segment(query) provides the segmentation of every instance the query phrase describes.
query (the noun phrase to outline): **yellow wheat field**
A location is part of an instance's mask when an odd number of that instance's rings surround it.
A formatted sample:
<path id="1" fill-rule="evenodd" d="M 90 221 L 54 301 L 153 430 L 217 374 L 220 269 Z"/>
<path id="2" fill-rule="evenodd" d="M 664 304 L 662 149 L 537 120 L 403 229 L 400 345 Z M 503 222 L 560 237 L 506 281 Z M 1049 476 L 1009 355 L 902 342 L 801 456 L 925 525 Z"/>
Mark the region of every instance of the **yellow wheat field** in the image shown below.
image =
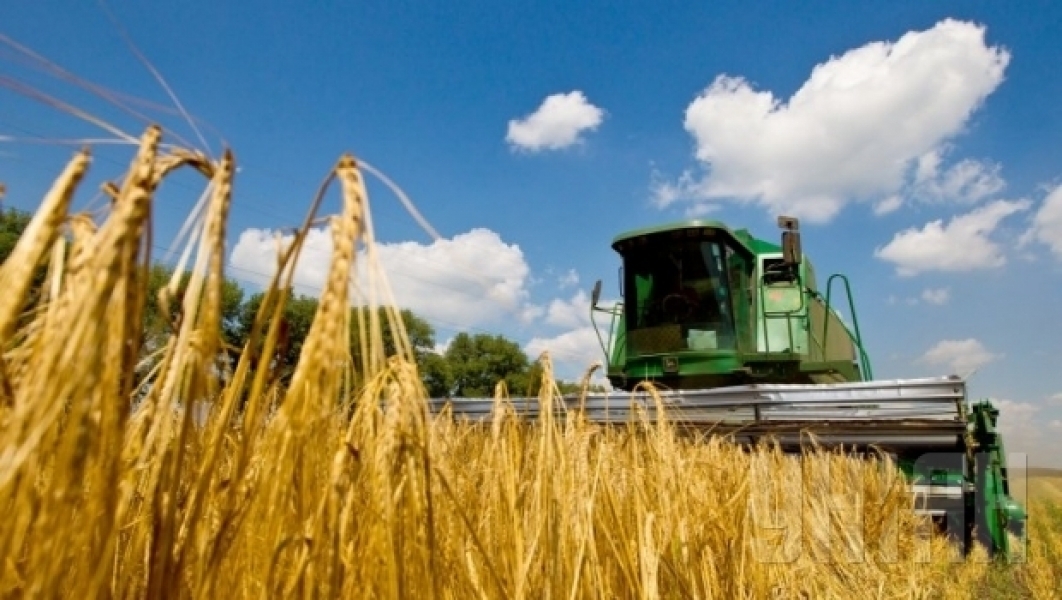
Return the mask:
<path id="1" fill-rule="evenodd" d="M 372 226 L 361 171 L 352 156 L 341 157 L 325 183 L 337 185 L 342 206 L 325 221 L 333 234 L 334 252 L 320 306 L 289 387 L 280 390 L 245 355 L 232 367 L 219 366 L 219 320 L 227 217 L 234 195 L 235 156 L 228 152 L 218 161 L 163 145 L 163 131 L 146 129 L 127 171 L 106 188 L 113 201 L 109 215 L 96 221 L 69 211 L 92 157 L 79 152 L 59 176 L 0 275 L 0 596 L 16 598 L 697 598 L 910 598 L 1055 597 L 1062 584 L 1062 508 L 1045 498 L 1032 501 L 1030 550 L 1027 564 L 991 566 L 980 551 L 963 563 L 943 540 L 929 537 L 909 511 L 910 500 L 888 462 L 817 453 L 787 457 L 766 446 L 749 451 L 648 423 L 606 430 L 571 415 L 529 424 L 513 419 L 500 393 L 494 423 L 482 427 L 429 416 L 409 348 L 385 357 L 375 310 L 363 311 L 362 363 L 352 363 L 348 338 L 351 301 L 387 300 L 386 281 L 373 262 Z M 181 308 L 166 346 L 140 365 L 140 315 L 145 299 L 152 200 L 170 172 L 188 166 L 205 175 L 206 193 L 183 263 L 194 275 L 180 296 L 175 285 L 163 291 L 163 302 Z M 277 341 L 277 316 L 304 234 L 317 222 L 320 192 L 293 244 L 283 251 L 249 346 L 264 342 L 264 356 Z M 371 273 L 376 293 L 352 292 L 352 269 Z M 35 264 L 48 268 L 43 291 L 27 304 Z M 556 389 L 544 385 L 540 403 L 556 402 Z M 209 408 L 205 423 L 192 419 L 200 404 Z M 546 356 L 544 382 L 553 380 Z"/>

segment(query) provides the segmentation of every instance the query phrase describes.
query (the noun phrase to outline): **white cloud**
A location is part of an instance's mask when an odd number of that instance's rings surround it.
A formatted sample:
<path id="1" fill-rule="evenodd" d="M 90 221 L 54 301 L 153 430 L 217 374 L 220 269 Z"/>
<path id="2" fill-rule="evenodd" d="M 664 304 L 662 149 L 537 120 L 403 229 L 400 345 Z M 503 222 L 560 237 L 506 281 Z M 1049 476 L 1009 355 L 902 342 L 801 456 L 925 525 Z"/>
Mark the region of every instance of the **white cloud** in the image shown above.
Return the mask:
<path id="1" fill-rule="evenodd" d="M 1040 407 L 1032 403 L 993 398 L 989 400 L 1000 410 L 1001 418 L 1001 428 L 1007 427 L 1012 428 L 1019 425 L 1027 425 L 1031 423 L 1035 415 L 1040 411 Z M 1004 420 L 1009 423 L 1003 423 Z"/>
<path id="2" fill-rule="evenodd" d="M 1062 259 L 1062 184 L 1052 190 L 1043 201 L 1033 220 L 1033 226 L 1029 233 L 1030 237 L 1048 246 L 1057 258 Z"/>
<path id="3" fill-rule="evenodd" d="M 706 202 L 697 202 L 690 205 L 684 212 L 684 217 L 688 219 L 694 219 L 704 217 L 710 214 L 718 211 L 721 207 L 719 204 Z"/>
<path id="4" fill-rule="evenodd" d="M 1057 434 L 1049 431 L 1059 429 L 1062 423 L 1057 419 L 1051 420 L 1044 412 L 1044 407 L 1034 403 L 1017 401 L 1006 399 L 990 399 L 994 406 L 999 409 L 999 430 L 1003 435 L 1007 453 L 1023 453 L 1027 455 L 1028 466 L 1043 466 L 1062 467 L 1062 442 Z M 1007 465 L 1012 468 L 1026 465 Z"/>
<path id="5" fill-rule="evenodd" d="M 428 244 L 409 242 L 376 244 L 379 265 L 386 274 L 397 304 L 429 320 L 465 328 L 495 326 L 515 319 L 525 323 L 542 315 L 544 310 L 529 301 L 528 283 L 530 270 L 519 247 L 504 242 L 495 232 L 485 229 L 474 229 L 469 232 Z M 249 229 L 242 232 L 231 253 L 230 264 L 260 285 L 266 283 L 268 274 L 276 268 L 276 246 L 272 231 Z M 317 295 L 323 286 L 330 263 L 332 244 L 330 235 L 325 229 L 314 229 L 309 232 L 296 269 L 295 283 L 298 293 Z M 367 286 L 366 256 L 362 252 L 354 266 L 361 286 Z M 292 236 L 286 236 L 285 243 L 290 243 Z"/>
<path id="6" fill-rule="evenodd" d="M 563 380 L 578 381 L 593 364 L 605 362 L 600 342 L 592 326 L 583 326 L 552 337 L 535 337 L 526 344 L 525 350 L 532 359 L 536 359 L 542 352 L 548 351 L 553 364 L 556 377 Z M 597 372 L 594 383 L 600 383 L 602 373 Z"/>
<path id="7" fill-rule="evenodd" d="M 546 312 L 546 322 L 559 327 L 570 328 L 582 327 L 589 324 L 590 299 L 584 291 L 580 290 L 570 300 L 554 299 L 550 304 Z"/>
<path id="8" fill-rule="evenodd" d="M 563 289 L 577 285 L 578 285 L 580 279 L 578 274 L 574 269 L 570 269 L 567 273 L 558 277 L 558 283 L 560 288 Z"/>
<path id="9" fill-rule="evenodd" d="M 528 290 L 530 280 L 529 267 L 517 245 L 507 244 L 495 233 L 486 229 L 474 229 L 466 233 L 428 244 L 413 242 L 377 244 L 378 266 L 385 274 L 398 306 L 410 309 L 431 322 L 438 322 L 443 330 L 496 329 L 514 321 L 560 328 L 559 335 L 535 335 L 523 347 L 533 360 L 544 351 L 549 351 L 557 377 L 571 381 L 578 380 L 591 365 L 604 359 L 598 338 L 590 322 L 588 292 L 576 289 L 568 299 L 555 299 L 545 308 L 530 302 Z M 276 263 L 276 242 L 272 231 L 249 229 L 242 232 L 230 255 L 230 266 L 240 278 L 261 286 L 266 284 Z M 323 286 L 330 263 L 332 245 L 330 235 L 323 229 L 312 229 L 308 234 L 295 275 L 296 292 L 317 296 Z M 362 252 L 354 266 L 360 286 L 366 287 L 366 256 Z M 434 351 L 444 354 L 453 337 L 437 340 Z M 573 269 L 560 278 L 564 283 L 576 284 L 577 275 Z M 608 383 L 601 372 L 594 377 L 594 383 Z M 282 243 L 289 244 L 293 236 L 284 236 Z"/>
<path id="10" fill-rule="evenodd" d="M 1006 184 L 1000 174 L 1000 164 L 970 159 L 961 160 L 941 173 L 940 168 L 942 149 L 934 149 L 919 158 L 916 166 L 914 180 L 907 193 L 914 198 L 929 202 L 954 202 L 973 204 L 1001 191 Z"/>
<path id="11" fill-rule="evenodd" d="M 876 203 L 873 208 L 873 211 L 876 216 L 882 216 L 894 212 L 903 206 L 903 200 L 901 196 L 894 194 L 883 199 Z"/>
<path id="12" fill-rule="evenodd" d="M 650 187 L 652 201 L 658 208 L 665 208 L 676 202 L 696 197 L 699 184 L 692 172 L 686 170 L 676 181 L 670 181 L 665 178 L 657 171 L 653 172 Z"/>
<path id="13" fill-rule="evenodd" d="M 1007 216 L 1028 209 L 1028 201 L 1007 201 L 999 200 L 954 218 L 945 226 L 942 220 L 936 220 L 926 224 L 922 229 L 912 228 L 897 233 L 889 243 L 875 250 L 875 256 L 895 264 L 898 275 L 910 276 L 929 271 L 967 271 L 1000 267 L 1005 264 L 1006 260 L 999 245 L 988 237 Z"/>
<path id="14" fill-rule="evenodd" d="M 1058 393 L 1053 395 L 1048 399 L 1051 401 L 1057 403 L 1062 404 L 1062 393 Z"/>
<path id="15" fill-rule="evenodd" d="M 605 363 L 605 357 L 601 347 L 601 343 L 590 319 L 590 300 L 586 292 L 580 290 L 569 299 L 554 299 L 547 308 L 545 321 L 550 325 L 567 330 L 555 336 L 536 336 L 526 344 L 525 350 L 531 358 L 536 358 L 544 351 L 549 351 L 556 375 L 560 379 L 571 381 L 581 380 L 586 371 L 593 363 Z M 610 387 L 603 371 L 599 371 L 593 376 L 592 382 Z M 603 299 L 598 305 L 603 308 L 609 307 L 613 302 Z M 607 323 L 601 333 L 607 338 Z M 597 324 L 602 325 L 600 318 Z"/>
<path id="16" fill-rule="evenodd" d="M 992 353 L 978 340 L 970 338 L 962 340 L 942 340 L 929 349 L 921 358 L 922 362 L 934 366 L 942 366 L 950 369 L 950 374 L 956 374 L 966 376 L 983 366 L 1002 357 Z"/>
<path id="17" fill-rule="evenodd" d="M 547 97 L 536 111 L 523 118 L 509 121 L 506 139 L 514 148 L 533 152 L 566 148 L 580 142 L 580 134 L 586 131 L 593 131 L 600 125 L 604 117 L 604 111 L 588 102 L 581 91 L 573 91 L 566 94 L 555 94 Z"/>
<path id="18" fill-rule="evenodd" d="M 802 87 L 786 102 L 767 91 L 756 91 L 744 78 L 721 75 L 687 107 L 684 125 L 696 142 L 696 157 L 707 169 L 703 181 L 688 176 L 669 186 L 657 185 L 654 198 L 659 206 L 681 200 L 726 200 L 760 204 L 774 213 L 792 214 L 811 222 L 828 222 L 848 202 L 862 200 L 878 202 L 878 213 L 897 209 L 899 200 L 889 199 L 910 184 L 911 166 L 961 133 L 969 117 L 1001 83 L 1010 53 L 985 44 L 984 27 L 948 19 L 925 31 L 908 32 L 895 42 L 873 42 L 818 64 Z M 971 168 L 975 163 L 962 164 L 946 172 L 942 185 L 975 196 L 993 185 L 990 168 L 986 173 Z M 927 175 L 938 173 L 936 165 Z"/>
<path id="19" fill-rule="evenodd" d="M 922 291 L 921 296 L 922 300 L 930 304 L 939 305 L 944 305 L 950 300 L 950 290 L 947 288 L 940 288 L 936 289 L 928 288 Z"/>

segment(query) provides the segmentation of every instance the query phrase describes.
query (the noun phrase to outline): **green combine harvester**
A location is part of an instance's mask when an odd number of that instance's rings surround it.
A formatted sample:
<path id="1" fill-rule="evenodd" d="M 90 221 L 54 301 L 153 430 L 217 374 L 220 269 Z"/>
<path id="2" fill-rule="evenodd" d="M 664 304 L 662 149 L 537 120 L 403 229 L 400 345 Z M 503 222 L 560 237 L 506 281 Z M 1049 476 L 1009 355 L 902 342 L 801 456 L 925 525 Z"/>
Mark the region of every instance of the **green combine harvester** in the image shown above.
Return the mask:
<path id="1" fill-rule="evenodd" d="M 633 402 L 652 419 L 662 418 L 750 444 L 769 439 L 796 453 L 811 443 L 854 451 L 889 453 L 903 471 L 916 498 L 916 508 L 967 552 L 979 541 L 996 558 L 1013 559 L 1025 544 L 1025 510 L 1011 497 L 1003 441 L 996 427 L 998 412 L 988 401 L 969 402 L 964 380 L 956 376 L 899 380 L 874 380 L 859 328 L 848 279 L 842 275 L 829 276 L 824 296 L 819 290 L 813 265 L 802 253 L 797 219 L 780 216 L 781 246 L 713 221 L 694 220 L 628 232 L 615 238 L 611 247 L 622 257 L 620 284 L 623 301 L 607 308 L 600 306 L 601 281 L 593 287 L 591 317 L 601 313 L 608 317 L 607 336 L 598 335 L 607 359 L 607 378 L 618 393 L 566 397 L 567 408 L 581 407 L 590 421 L 620 424 L 629 421 Z M 432 399 L 433 412 L 449 406 L 454 414 L 476 419 L 490 418 L 492 399 Z M 830 301 L 835 282 L 842 286 L 851 323 L 845 323 Z M 662 415 L 640 383 L 651 382 L 664 398 Z M 534 401 L 513 400 L 530 419 L 538 414 Z"/>

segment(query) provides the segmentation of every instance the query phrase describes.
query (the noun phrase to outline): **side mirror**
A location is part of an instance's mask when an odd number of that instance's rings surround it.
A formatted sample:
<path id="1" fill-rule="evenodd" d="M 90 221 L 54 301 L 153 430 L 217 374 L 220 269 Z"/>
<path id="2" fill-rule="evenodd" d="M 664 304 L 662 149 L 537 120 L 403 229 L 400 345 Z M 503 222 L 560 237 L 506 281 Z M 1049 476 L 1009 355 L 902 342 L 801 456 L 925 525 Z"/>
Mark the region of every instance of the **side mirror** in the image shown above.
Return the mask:
<path id="1" fill-rule="evenodd" d="M 786 265 L 797 265 L 801 263 L 802 257 L 802 253 L 799 229 L 799 220 L 793 217 L 779 216 L 777 222 L 779 227 L 784 229 L 782 236 L 782 242 L 783 260 Z"/>
<path id="2" fill-rule="evenodd" d="M 591 295 L 591 307 L 596 308 L 599 302 L 602 288 L 602 283 L 600 279 L 595 282 Z"/>

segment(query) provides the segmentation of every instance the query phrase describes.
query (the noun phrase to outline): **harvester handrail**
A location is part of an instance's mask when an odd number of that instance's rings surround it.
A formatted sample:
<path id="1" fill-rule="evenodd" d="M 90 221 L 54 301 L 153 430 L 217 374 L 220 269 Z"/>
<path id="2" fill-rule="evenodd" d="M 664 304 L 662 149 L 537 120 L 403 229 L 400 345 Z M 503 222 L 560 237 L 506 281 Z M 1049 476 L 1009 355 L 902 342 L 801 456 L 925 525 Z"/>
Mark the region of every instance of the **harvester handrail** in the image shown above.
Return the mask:
<path id="1" fill-rule="evenodd" d="M 591 322 L 600 346 L 604 354 L 606 364 L 611 364 L 611 357 L 608 349 L 612 346 L 616 320 L 622 314 L 623 302 L 617 302 L 608 308 L 602 308 L 595 305 L 591 305 L 590 316 Z M 608 343 L 603 340 L 601 334 L 593 314 L 598 311 L 608 313 L 611 318 L 609 325 Z"/>
<path id="2" fill-rule="evenodd" d="M 851 340 L 855 343 L 860 357 L 861 370 L 867 380 L 873 380 L 873 373 L 869 358 L 862 341 L 855 307 L 848 278 L 844 274 L 836 273 L 828 277 L 826 294 L 824 299 L 826 306 L 827 316 L 832 309 L 831 296 L 833 280 L 839 277 L 843 282 L 852 318 L 854 333 L 841 320 L 841 324 Z M 824 321 L 823 336 L 823 344 L 827 344 L 828 336 L 828 329 L 830 320 L 828 316 Z M 817 296 L 822 297 L 816 291 Z"/>

